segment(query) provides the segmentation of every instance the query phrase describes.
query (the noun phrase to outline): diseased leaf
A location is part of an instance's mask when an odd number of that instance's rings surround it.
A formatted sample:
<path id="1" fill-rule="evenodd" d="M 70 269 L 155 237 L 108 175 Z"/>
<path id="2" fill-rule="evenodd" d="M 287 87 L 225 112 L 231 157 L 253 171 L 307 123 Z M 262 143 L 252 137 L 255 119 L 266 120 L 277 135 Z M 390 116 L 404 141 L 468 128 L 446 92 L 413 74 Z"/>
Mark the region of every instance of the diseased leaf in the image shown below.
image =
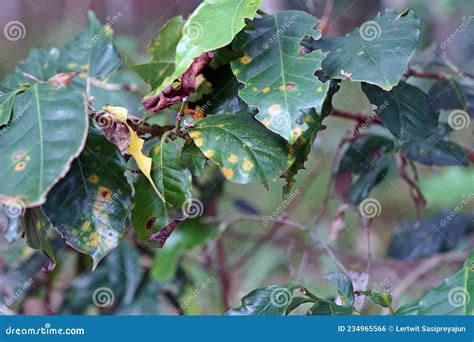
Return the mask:
<path id="1" fill-rule="evenodd" d="M 457 77 L 455 78 L 448 78 L 444 80 L 436 82 L 430 89 L 429 94 L 435 110 L 462 110 L 469 114 L 470 118 L 474 118 L 474 81 L 468 77 Z"/>
<path id="2" fill-rule="evenodd" d="M 388 248 L 388 256 L 398 259 L 405 260 L 416 260 L 433 256 L 439 253 L 446 252 L 454 249 L 474 231 L 474 227 L 469 216 L 459 213 L 452 217 L 449 212 L 445 211 L 431 217 L 422 218 L 418 223 L 416 220 L 408 220 L 396 228 L 394 237 Z M 461 202 L 463 206 L 468 203 L 471 197 L 464 197 Z"/>
<path id="3" fill-rule="evenodd" d="M 197 122 L 195 127 L 188 130 L 197 147 L 202 151 L 205 156 L 218 164 L 225 178 L 231 181 L 243 184 L 251 182 L 265 182 L 276 179 L 290 167 L 295 160 L 289 153 L 285 141 L 277 135 L 271 133 L 249 114 L 243 114 L 231 115 L 226 114 L 210 116 Z"/>
<path id="4" fill-rule="evenodd" d="M 253 19 L 263 0 L 244 0 L 240 1 L 216 0 L 206 0 L 200 4 L 186 22 L 183 29 L 183 35 L 176 48 L 176 67 L 173 73 L 164 80 L 162 84 L 150 93 L 145 99 L 159 95 L 166 88 L 175 80 L 179 78 L 190 66 L 193 60 L 204 53 L 218 49 L 231 43 L 235 36 L 245 25 L 245 19 Z"/>
<path id="5" fill-rule="evenodd" d="M 151 176 L 152 158 L 146 156 L 143 151 L 144 140 L 140 138 L 136 132 L 128 125 L 127 120 L 128 114 L 128 110 L 122 107 L 106 106 L 104 110 L 112 114 L 121 122 L 127 127 L 130 135 L 130 142 L 128 148 L 128 153 L 133 157 L 137 164 L 140 170 L 145 176 L 149 181 L 156 193 L 163 202 L 165 201 L 163 194 L 159 191 L 154 182 Z"/>
<path id="6" fill-rule="evenodd" d="M 10 122 L 12 114 L 15 99 L 17 95 L 25 90 L 24 88 L 21 88 L 16 90 L 7 92 L 8 93 L 1 93 L 0 91 L 0 127 L 7 125 Z"/>
<path id="7" fill-rule="evenodd" d="M 11 90 L 18 89 L 23 84 L 31 84 L 36 83 L 35 79 L 46 82 L 49 79 L 58 73 L 58 62 L 60 51 L 54 47 L 49 49 L 32 49 L 26 60 L 17 65 L 14 73 L 7 76 L 3 81 L 3 85 Z"/>
<path id="8" fill-rule="evenodd" d="M 41 208 L 34 208 L 26 211 L 25 215 L 22 219 L 22 224 L 26 234 L 26 241 L 29 247 L 43 252 L 47 256 L 49 261 L 47 265 L 43 267 L 43 271 L 50 272 L 56 267 L 56 256 L 52 244 L 48 239 L 48 233 L 52 226 L 50 221 L 44 214 Z"/>
<path id="9" fill-rule="evenodd" d="M 339 272 L 333 272 L 326 275 L 325 278 L 329 281 L 333 283 L 337 286 L 338 292 L 344 304 L 352 306 L 354 302 L 354 293 L 352 282 L 350 278 L 346 274 Z"/>
<path id="10" fill-rule="evenodd" d="M 197 147 L 191 139 L 184 144 L 181 154 L 181 163 L 188 168 L 191 172 L 193 176 L 202 177 L 205 167 L 207 163 L 207 159 L 198 147 Z"/>
<path id="11" fill-rule="evenodd" d="M 91 255 L 94 269 L 101 259 L 116 247 L 125 228 L 125 220 L 128 215 L 131 202 L 131 189 L 124 175 L 126 168 L 125 161 L 115 146 L 107 141 L 96 128 L 91 128 L 84 151 L 73 163 L 70 171 L 67 176 L 56 185 L 51 192 L 47 202 L 43 207 L 44 211 L 55 227 L 62 235 L 68 244 L 80 252 Z"/>
<path id="12" fill-rule="evenodd" d="M 214 52 L 206 52 L 195 58 L 189 68 L 185 70 L 185 72 L 178 77 L 176 82 L 174 82 L 167 87 L 160 93 L 154 96 L 147 97 L 142 100 L 142 102 L 146 110 L 151 113 L 159 111 L 168 107 L 171 105 L 182 102 L 186 99 L 196 90 L 197 84 L 196 78 L 210 62 Z"/>
<path id="13" fill-rule="evenodd" d="M 383 124 L 392 134 L 395 138 L 395 143 L 398 147 L 407 142 L 412 141 L 423 140 L 436 132 L 438 125 L 438 114 L 432 106 L 428 95 L 418 88 L 409 84 L 403 82 L 388 92 L 384 91 L 378 87 L 368 84 L 362 84 L 362 89 L 371 103 L 381 110 L 379 114 Z"/>
<path id="14" fill-rule="evenodd" d="M 58 63 L 58 69 L 64 72 L 82 72 L 79 76 L 83 78 L 92 77 L 99 79 L 103 79 L 119 68 L 121 65 L 120 57 L 113 44 L 113 31 L 110 24 L 102 25 L 93 12 L 89 10 L 88 14 L 89 20 L 89 24 L 88 28 L 80 33 L 70 42 L 65 45 L 61 53 Z"/>
<path id="15" fill-rule="evenodd" d="M 294 145 L 290 147 L 291 151 L 295 158 L 295 162 L 288 170 L 285 177 L 287 182 L 283 189 L 284 193 L 288 194 L 295 181 L 295 177 L 300 169 L 305 169 L 305 164 L 312 149 L 315 140 L 319 131 L 324 130 L 327 126 L 322 125 L 322 121 L 332 112 L 333 108 L 332 101 L 334 96 L 339 90 L 339 81 L 330 80 L 329 87 L 327 95 L 324 101 L 320 115 L 318 116 L 314 108 L 303 111 L 306 119 L 306 122 L 309 127 L 296 141 Z"/>
<path id="16" fill-rule="evenodd" d="M 230 310 L 225 314 L 230 315 L 259 315 L 282 316 L 286 314 L 289 307 L 292 302 L 294 290 L 298 289 L 299 285 L 289 284 L 285 284 L 283 285 L 273 285 L 263 288 L 254 290 L 242 298 L 242 305 L 238 308 Z"/>
<path id="17" fill-rule="evenodd" d="M 162 229 L 173 223 L 176 219 L 180 219 L 186 216 L 187 205 L 191 203 L 192 195 L 192 189 L 191 172 L 184 166 L 180 162 L 181 151 L 184 143 L 183 139 L 179 139 L 169 142 L 162 141 L 153 148 L 150 154 L 153 161 L 153 166 L 151 174 L 151 178 L 156 185 L 159 192 L 163 194 L 164 200 L 159 199 L 147 183 L 142 175 L 138 176 L 135 181 L 135 193 L 134 203 L 132 211 L 132 221 L 138 238 L 142 243 L 160 247 L 162 246 L 161 242 L 155 243 L 149 241 L 151 237 Z"/>
<path id="18" fill-rule="evenodd" d="M 0 200 L 4 201 L 11 199 L 21 202 L 24 206 L 29 207 L 40 205 L 46 201 L 46 194 L 69 170 L 71 161 L 79 154 L 83 147 L 87 133 L 88 121 L 83 96 L 79 93 L 66 88 L 55 90 L 50 84 L 41 84 L 35 83 L 23 93 L 17 95 L 13 110 L 13 119 L 14 123 L 0 131 L 0 180 Z"/>
<path id="19" fill-rule="evenodd" d="M 152 60 L 145 64 L 135 65 L 130 67 L 146 82 L 153 88 L 159 87 L 167 77 L 171 75 L 175 69 L 176 57 L 176 48 L 182 36 L 182 30 L 184 23 L 182 16 L 177 16 L 172 18 L 161 28 L 159 36 L 156 38 L 151 40 L 148 50 L 152 55 Z"/>
<path id="20" fill-rule="evenodd" d="M 318 40 L 310 39 L 305 40 L 303 44 L 309 51 L 318 49 L 328 53 L 322 64 L 324 72 L 328 78 L 344 79 L 348 78 L 355 82 L 360 81 L 375 85 L 385 90 L 390 90 L 398 84 L 404 72 L 411 57 L 417 48 L 420 34 L 420 22 L 412 11 L 408 11 L 398 14 L 392 10 L 387 9 L 384 15 L 379 15 L 372 20 L 366 22 L 344 37 L 324 37 Z"/>
<path id="21" fill-rule="evenodd" d="M 320 39 L 320 31 L 313 28 L 320 20 L 302 11 L 286 11 L 252 20 L 252 29 L 245 30 L 235 38 L 234 49 L 244 52 L 244 56 L 231 64 L 234 73 L 244 86 L 239 92 L 240 97 L 249 105 L 257 107 L 259 111 L 256 118 L 272 131 L 278 134 L 291 143 L 295 142 L 309 127 L 305 120 L 303 109 L 315 108 L 319 114 L 328 90 L 329 83 L 324 84 L 314 76 L 315 72 L 321 68 L 321 63 L 326 55 L 320 51 L 314 51 L 304 55 L 300 54 L 301 47 L 300 42 L 306 36 L 311 36 L 315 39 Z"/>

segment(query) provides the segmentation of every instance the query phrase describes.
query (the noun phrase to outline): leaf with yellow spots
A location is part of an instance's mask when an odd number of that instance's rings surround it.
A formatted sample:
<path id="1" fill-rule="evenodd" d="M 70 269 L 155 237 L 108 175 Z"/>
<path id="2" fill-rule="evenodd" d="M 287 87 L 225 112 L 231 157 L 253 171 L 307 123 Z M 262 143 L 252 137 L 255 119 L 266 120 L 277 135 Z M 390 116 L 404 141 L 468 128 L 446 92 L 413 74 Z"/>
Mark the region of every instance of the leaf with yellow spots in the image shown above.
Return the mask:
<path id="1" fill-rule="evenodd" d="M 420 21 L 416 17 L 413 11 L 405 11 L 399 14 L 388 8 L 384 14 L 379 14 L 371 20 L 366 22 L 344 37 L 326 36 L 318 40 L 310 39 L 304 39 L 303 44 L 308 51 L 316 50 L 328 53 L 327 57 L 323 62 L 323 69 L 326 77 L 334 79 L 344 79 L 349 76 L 352 81 L 357 82 L 361 81 L 375 85 L 385 90 L 390 90 L 397 85 L 406 69 L 408 62 L 417 49 L 420 33 Z"/>
<path id="2" fill-rule="evenodd" d="M 184 145 L 181 154 L 181 163 L 188 168 L 191 172 L 193 176 L 202 177 L 207 162 L 207 158 L 211 158 L 214 153 L 212 150 L 207 150 L 203 152 L 196 146 L 192 140 L 188 140 Z"/>
<path id="3" fill-rule="evenodd" d="M 184 139 L 177 139 L 173 141 L 167 142 L 162 140 L 157 147 L 151 149 L 151 157 L 153 161 L 153 165 L 151 176 L 158 189 L 164 196 L 165 202 L 161 201 L 151 189 L 142 175 L 138 175 L 134 183 L 135 190 L 134 205 L 132 211 L 132 221 L 139 240 L 143 243 L 160 248 L 160 244 L 149 241 L 150 237 L 163 228 L 167 226 L 176 219 L 180 219 L 184 216 L 183 209 L 190 201 L 192 197 L 192 185 L 191 172 L 181 162 L 181 153 L 184 143 Z"/>
<path id="4" fill-rule="evenodd" d="M 80 33 L 71 41 L 65 45 L 61 53 L 58 69 L 62 72 L 84 72 L 86 77 L 93 77 L 98 79 L 102 79 L 108 76 L 113 72 L 120 68 L 121 64 L 120 56 L 114 46 L 113 41 L 113 36 L 110 25 L 103 26 L 91 10 L 88 14 L 89 20 L 89 24 L 88 28 Z"/>
<path id="5" fill-rule="evenodd" d="M 87 134 L 88 119 L 84 104 L 84 97 L 79 93 L 68 88 L 54 89 L 50 84 L 36 83 L 16 96 L 13 111 L 13 117 L 9 127 L 2 129 L 0 136 L 0 201 L 6 201 L 12 198 L 21 200 L 26 207 L 32 207 L 40 205 L 46 201 L 46 196 L 49 191 L 67 172 L 73 159 L 77 157 L 83 148 Z"/>
<path id="6" fill-rule="evenodd" d="M 122 107 L 107 106 L 103 109 L 112 114 L 120 121 L 127 126 L 130 134 L 130 144 L 128 148 L 128 152 L 135 160 L 137 165 L 140 170 L 145 176 L 149 181 L 151 185 L 161 200 L 165 203 L 165 198 L 158 189 L 155 184 L 151 176 L 152 159 L 143 154 L 143 150 L 144 140 L 140 138 L 136 132 L 129 126 L 127 122 L 128 110 Z"/>
<path id="7" fill-rule="evenodd" d="M 31 248 L 42 251 L 47 256 L 49 260 L 48 264 L 43 267 L 43 271 L 50 272 L 55 268 L 56 262 L 56 257 L 52 242 L 48 240 L 48 235 L 49 231 L 52 226 L 50 221 L 44 214 L 41 208 L 33 208 L 27 210 L 22 218 L 22 226 L 25 232 L 27 245 Z"/>
<path id="8" fill-rule="evenodd" d="M 328 89 L 328 83 L 323 83 L 314 75 L 317 70 L 321 69 L 321 63 L 325 56 L 320 50 L 304 55 L 299 54 L 302 48 L 300 42 L 306 36 L 311 36 L 318 40 L 320 36 L 320 31 L 314 28 L 320 20 L 302 11 L 288 11 L 271 15 L 266 15 L 255 19 L 250 23 L 252 27 L 241 32 L 236 38 L 234 44 L 234 49 L 244 52 L 244 57 L 231 63 L 232 67 L 237 78 L 244 86 L 239 92 L 240 97 L 249 105 L 257 107 L 259 111 L 255 117 L 270 130 L 278 134 L 291 143 L 295 142 L 302 133 L 308 129 L 308 125 L 303 120 L 303 109 L 315 108 L 319 114 Z"/>
<path id="9" fill-rule="evenodd" d="M 263 0 L 242 0 L 238 1 L 220 0 L 204 0 L 190 16 L 184 25 L 182 32 L 184 33 L 176 47 L 176 56 L 175 61 L 176 67 L 173 73 L 167 77 L 164 81 L 149 94 L 144 98 L 146 99 L 154 97 L 160 94 L 189 68 L 194 59 L 207 52 L 219 49 L 231 43 L 237 33 L 244 28 L 246 19 L 253 19 Z"/>
<path id="10" fill-rule="evenodd" d="M 305 164 L 311 152 L 315 140 L 319 131 L 323 130 L 326 128 L 322 123 L 325 118 L 333 111 L 333 106 L 332 104 L 334 95 L 339 91 L 339 84 L 337 81 L 331 80 L 325 101 L 324 101 L 320 115 L 313 109 L 303 110 L 304 115 L 303 119 L 309 127 L 303 134 L 299 136 L 295 143 L 291 147 L 291 153 L 295 158 L 295 162 L 288 170 L 285 175 L 287 183 L 283 188 L 283 193 L 287 195 L 296 181 L 295 178 L 300 169 L 305 169 Z"/>
<path id="11" fill-rule="evenodd" d="M 24 75 L 29 75 L 41 81 L 45 82 L 58 73 L 58 60 L 60 55 L 60 51 L 54 47 L 49 49 L 32 49 L 27 58 L 16 66 L 15 72 L 5 77 L 2 85 L 11 90 L 17 89 L 23 85 L 35 83 L 35 81 L 30 77 Z"/>
<path id="12" fill-rule="evenodd" d="M 47 201 L 43 206 L 44 212 L 69 245 L 81 252 L 93 257 L 94 269 L 101 259 L 117 246 L 125 228 L 125 221 L 128 216 L 131 203 L 131 188 L 124 174 L 126 170 L 126 163 L 116 146 L 106 140 L 104 136 L 96 128 L 91 128 L 84 151 L 73 163 L 70 173 L 53 188 Z"/>
<path id="13" fill-rule="evenodd" d="M 270 132 L 249 113 L 243 113 L 236 115 L 225 114 L 209 116 L 197 122 L 195 127 L 187 130 L 198 148 L 210 159 L 219 165 L 225 178 L 231 181 L 243 184 L 253 182 L 264 183 L 268 181 L 277 179 L 282 174 L 293 164 L 294 158 L 289 154 L 287 144 L 284 139 Z"/>

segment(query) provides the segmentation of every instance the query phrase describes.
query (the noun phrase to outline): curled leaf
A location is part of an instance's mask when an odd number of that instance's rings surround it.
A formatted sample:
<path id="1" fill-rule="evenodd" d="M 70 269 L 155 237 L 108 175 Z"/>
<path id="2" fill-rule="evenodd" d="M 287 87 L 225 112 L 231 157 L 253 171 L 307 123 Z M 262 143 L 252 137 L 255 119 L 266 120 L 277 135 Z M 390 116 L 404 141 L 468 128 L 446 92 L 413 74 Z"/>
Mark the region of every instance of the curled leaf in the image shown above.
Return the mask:
<path id="1" fill-rule="evenodd" d="M 148 98 L 143 99 L 142 102 L 146 110 L 151 113 L 164 109 L 171 105 L 182 102 L 182 100 L 190 95 L 196 90 L 196 78 L 212 60 L 213 52 L 206 52 L 194 59 L 192 63 L 189 67 L 177 80 L 179 82 L 174 82 L 167 87 L 158 95 Z"/>
<path id="2" fill-rule="evenodd" d="M 145 176 L 148 179 L 156 193 L 163 202 L 166 203 L 164 197 L 157 188 L 151 176 L 152 159 L 143 154 L 143 150 L 144 140 L 140 138 L 136 132 L 129 126 L 127 122 L 128 110 L 122 107 L 106 106 L 103 109 L 107 112 L 111 113 L 117 119 L 125 125 L 126 125 L 130 135 L 130 143 L 128 147 L 128 152 L 135 160 L 139 169 Z"/>

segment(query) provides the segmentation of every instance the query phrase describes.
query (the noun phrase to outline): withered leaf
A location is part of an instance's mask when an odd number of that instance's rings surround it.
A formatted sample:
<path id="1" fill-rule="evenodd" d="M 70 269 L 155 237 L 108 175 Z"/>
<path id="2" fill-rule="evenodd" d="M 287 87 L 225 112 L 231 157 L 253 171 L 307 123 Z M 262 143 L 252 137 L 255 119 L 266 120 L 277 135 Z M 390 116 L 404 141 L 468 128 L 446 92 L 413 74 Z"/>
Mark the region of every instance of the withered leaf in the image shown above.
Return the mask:
<path id="1" fill-rule="evenodd" d="M 167 87 L 159 95 L 143 99 L 142 103 L 147 111 L 151 113 L 161 110 L 170 106 L 171 105 L 182 102 L 183 99 L 191 95 L 196 90 L 196 78 L 211 61 L 214 52 L 206 52 L 194 59 L 189 68 L 178 78 L 178 82 L 174 82 Z"/>

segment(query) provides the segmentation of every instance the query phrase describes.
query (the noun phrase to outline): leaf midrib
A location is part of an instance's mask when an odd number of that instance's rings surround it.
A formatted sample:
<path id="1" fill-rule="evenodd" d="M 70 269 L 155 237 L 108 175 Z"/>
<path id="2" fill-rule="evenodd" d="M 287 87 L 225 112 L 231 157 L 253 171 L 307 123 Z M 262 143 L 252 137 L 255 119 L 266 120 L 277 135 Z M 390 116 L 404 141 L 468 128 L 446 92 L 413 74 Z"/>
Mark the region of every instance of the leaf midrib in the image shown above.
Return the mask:
<path id="1" fill-rule="evenodd" d="M 43 184 L 44 166 L 44 141 L 42 120 L 41 111 L 41 107 L 39 99 L 38 86 L 36 83 L 33 87 L 34 91 L 36 105 L 38 122 L 39 137 L 40 151 L 40 171 L 39 169 L 40 174 L 38 186 L 38 194 L 40 198 L 42 195 Z"/>

